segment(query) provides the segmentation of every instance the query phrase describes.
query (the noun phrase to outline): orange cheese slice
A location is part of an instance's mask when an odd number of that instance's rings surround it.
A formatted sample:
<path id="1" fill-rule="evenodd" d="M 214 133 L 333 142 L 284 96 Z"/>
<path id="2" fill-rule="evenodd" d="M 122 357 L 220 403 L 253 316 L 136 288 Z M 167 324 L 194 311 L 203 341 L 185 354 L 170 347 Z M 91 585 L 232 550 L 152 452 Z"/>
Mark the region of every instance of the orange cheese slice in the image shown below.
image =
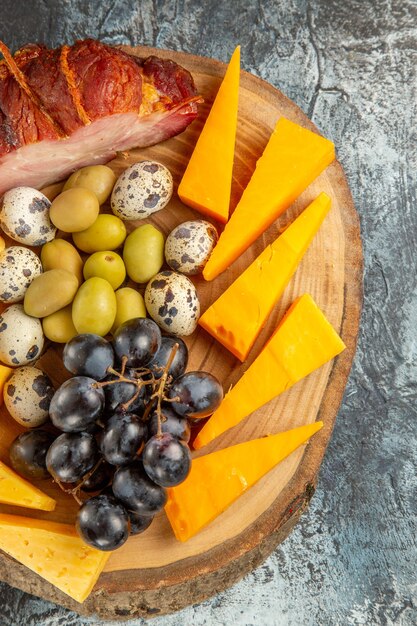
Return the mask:
<path id="1" fill-rule="evenodd" d="M 198 323 L 239 359 L 244 361 L 272 310 L 288 283 L 330 208 L 331 200 L 325 193 L 321 193 L 281 235 L 261 253 L 258 257 L 205 312 Z"/>
<path id="2" fill-rule="evenodd" d="M 243 443 L 211 453 L 193 460 L 190 473 L 184 482 L 177 486 L 168 490 L 168 499 L 165 510 L 176 537 L 179 541 L 185 541 L 194 535 L 218 516 L 242 494 L 274 467 L 304 443 L 322 427 L 323 422 L 316 422 L 289 431 Z"/>
<path id="3" fill-rule="evenodd" d="M 237 122 L 240 69 L 240 47 L 238 46 L 232 56 L 225 75 L 191 157 L 178 189 L 178 194 L 182 202 L 203 214 L 224 223 L 228 221 L 229 211 L 235 143 Z"/>
<path id="4" fill-rule="evenodd" d="M 252 364 L 226 396 L 219 407 L 203 427 L 194 441 L 194 448 L 199 449 L 242 420 L 248 415 L 262 406 L 334 357 L 345 349 L 345 345 L 339 336 L 310 296 L 306 294 L 296 299 L 278 326 L 275 332 L 262 351 Z"/>
<path id="5" fill-rule="evenodd" d="M 219 240 L 203 272 L 204 278 L 209 281 L 214 279 L 239 257 L 276 218 L 286 210 L 305 189 L 335 158 L 334 143 L 282 117 L 278 121 L 266 147 L 256 166 L 255 170 Z"/>
<path id="6" fill-rule="evenodd" d="M 4 404 L 3 403 L 3 394 L 4 386 L 8 379 L 10 378 L 14 371 L 14 368 L 11 368 L 0 364 L 0 405 Z"/>
<path id="7" fill-rule="evenodd" d="M 95 584 L 109 557 L 109 553 L 101 552 L 86 545 L 78 536 L 73 526 L 54 522 L 4 514 L 0 514 L 0 549 L 39 575 L 75 600 L 81 603 L 87 598 Z"/>
<path id="8" fill-rule="evenodd" d="M 0 503 L 48 511 L 53 511 L 56 505 L 56 501 L 24 479 L 6 465 L 0 461 Z"/>

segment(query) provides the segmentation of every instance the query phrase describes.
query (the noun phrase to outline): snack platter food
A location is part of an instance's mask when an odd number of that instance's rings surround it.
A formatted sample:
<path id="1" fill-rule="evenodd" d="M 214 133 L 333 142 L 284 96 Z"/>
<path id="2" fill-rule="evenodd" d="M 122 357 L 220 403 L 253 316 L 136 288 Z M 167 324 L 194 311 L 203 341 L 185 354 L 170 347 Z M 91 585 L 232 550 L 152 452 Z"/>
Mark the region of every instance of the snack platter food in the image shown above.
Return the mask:
<path id="1" fill-rule="evenodd" d="M 225 272 L 210 283 L 199 276 L 193 278 L 204 311 L 258 255 L 320 192 L 325 191 L 332 198 L 332 208 L 290 283 L 257 340 L 247 361 L 243 365 L 201 328 L 186 339 L 190 354 L 189 370 L 202 369 L 217 375 L 226 390 L 238 380 L 265 343 L 290 303 L 300 294 L 310 293 L 348 347 L 336 360 L 327 364 L 214 441 L 196 456 L 257 437 L 286 430 L 321 418 L 325 425 L 307 446 L 301 448 L 270 472 L 211 524 L 186 543 L 177 542 L 163 512 L 144 534 L 132 538 L 111 556 L 91 596 L 81 605 L 4 555 L 0 555 L 0 578 L 15 586 L 83 613 L 97 613 L 106 618 L 115 618 L 166 613 L 199 601 L 229 586 L 262 561 L 291 530 L 313 494 L 318 472 L 335 420 L 355 350 L 361 304 L 361 249 L 358 220 L 341 166 L 336 161 L 317 178 L 288 210 Z M 314 127 L 300 109 L 273 87 L 242 71 L 235 161 L 232 190 L 232 207 L 236 204 L 280 114 L 313 131 Z M 144 48 L 124 49 L 141 57 L 152 54 L 171 59 L 189 69 L 205 102 L 199 105 L 199 117 L 180 135 L 149 148 L 132 150 L 109 163 L 117 175 L 134 162 L 148 158 L 163 162 L 172 172 L 176 190 L 225 70 L 224 63 L 180 53 Z M 42 482 L 41 488 L 59 501 L 53 513 L 26 510 L 24 515 L 69 523 L 74 521 L 78 505 L 50 483 Z M 183 221 L 200 216 L 182 204 L 175 192 L 169 206 L 147 219 L 166 234 Z M 0 460 L 7 461 L 8 445 L 22 429 L 1 410 Z M 41 357 L 40 364 L 55 382 L 60 382 L 63 371 L 59 351 L 54 348 Z M 1 511 L 22 515 L 17 508 L 1 505 Z"/>

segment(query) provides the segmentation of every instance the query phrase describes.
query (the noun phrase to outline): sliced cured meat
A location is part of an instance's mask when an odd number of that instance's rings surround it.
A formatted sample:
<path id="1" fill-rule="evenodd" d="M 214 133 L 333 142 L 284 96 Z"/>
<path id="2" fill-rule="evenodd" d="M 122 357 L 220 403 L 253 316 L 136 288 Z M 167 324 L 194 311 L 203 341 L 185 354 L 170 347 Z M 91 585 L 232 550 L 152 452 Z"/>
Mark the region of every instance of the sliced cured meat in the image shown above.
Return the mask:
<path id="1" fill-rule="evenodd" d="M 197 104 L 201 101 L 189 72 L 174 62 L 154 56 L 142 59 L 97 41 L 89 39 L 52 50 L 42 45 L 30 44 L 11 55 L 6 46 L 0 42 L 0 50 L 4 57 L 0 64 L 0 194 L 13 187 L 21 185 L 41 187 L 64 178 L 73 171 L 87 164 L 108 162 L 119 151 L 152 145 L 182 132 L 197 117 Z"/>

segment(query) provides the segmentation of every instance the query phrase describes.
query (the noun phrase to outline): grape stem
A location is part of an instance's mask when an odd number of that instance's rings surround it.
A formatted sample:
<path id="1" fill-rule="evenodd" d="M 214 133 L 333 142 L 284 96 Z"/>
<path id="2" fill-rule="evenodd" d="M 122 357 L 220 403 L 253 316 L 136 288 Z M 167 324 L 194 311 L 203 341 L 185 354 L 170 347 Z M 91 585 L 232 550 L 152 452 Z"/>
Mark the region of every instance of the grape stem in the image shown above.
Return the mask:
<path id="1" fill-rule="evenodd" d="M 162 373 L 160 378 L 156 379 L 150 369 L 144 368 L 139 368 L 135 369 L 135 375 L 144 374 L 150 376 L 149 380 L 127 378 L 125 375 L 126 364 L 129 357 L 123 356 L 121 362 L 121 371 L 119 372 L 110 366 L 107 370 L 108 373 L 115 376 L 115 380 L 102 381 L 94 383 L 95 388 L 99 388 L 124 382 L 129 384 L 136 385 L 136 391 L 132 397 L 126 402 L 119 407 L 125 413 L 138 397 L 142 388 L 147 385 L 152 385 L 153 391 L 149 401 L 146 405 L 142 418 L 143 421 L 147 421 L 152 410 L 155 406 L 156 399 L 156 410 L 158 425 L 156 437 L 162 437 L 162 401 L 171 402 L 179 401 L 179 398 L 167 398 L 164 392 L 166 384 L 171 379 L 169 371 L 179 348 L 179 344 L 175 343 L 171 350 L 169 357 L 165 366 L 158 368 Z"/>
<path id="2" fill-rule="evenodd" d="M 63 492 L 68 495 L 72 495 L 80 507 L 83 503 L 83 501 L 79 498 L 77 493 L 72 489 L 68 489 L 64 487 L 62 483 L 59 479 L 55 478 L 54 481 Z"/>
<path id="3" fill-rule="evenodd" d="M 146 405 L 145 410 L 142 417 L 142 421 L 146 422 L 147 421 L 152 410 L 154 406 L 154 403 L 152 397 L 151 398 L 147 404 Z"/>
<path id="4" fill-rule="evenodd" d="M 177 352 L 179 348 L 179 344 L 175 343 L 173 346 L 166 364 L 163 370 L 163 373 L 160 379 L 159 379 L 156 391 L 151 395 L 151 401 L 156 398 L 157 402 L 156 411 L 158 424 L 156 437 L 160 438 L 162 435 L 162 401 L 166 399 L 164 392 L 165 387 L 169 375 L 169 371 Z"/>
<path id="5" fill-rule="evenodd" d="M 134 394 L 129 400 L 119 406 L 122 412 L 126 412 L 128 409 L 135 401 L 138 397 L 140 393 L 141 389 L 144 384 L 150 384 L 148 383 L 143 383 L 143 385 L 139 383 L 139 381 L 138 380 L 136 392 Z"/>
<path id="6" fill-rule="evenodd" d="M 132 384 L 137 384 L 134 380 L 125 376 L 123 370 L 123 365 L 120 373 L 112 367 L 107 368 L 107 372 L 112 375 L 117 376 L 117 380 L 105 380 L 100 382 L 96 382 L 95 387 L 103 387 L 108 385 L 122 382 L 126 382 Z"/>
<path id="7" fill-rule="evenodd" d="M 102 463 L 104 459 L 101 457 L 90 471 L 85 474 L 77 485 L 71 489 L 65 488 L 62 483 L 59 479 L 55 478 L 54 481 L 64 493 L 72 496 L 80 506 L 83 504 L 83 500 L 79 497 L 79 493 L 83 485 L 95 472 Z"/>
<path id="8" fill-rule="evenodd" d="M 123 356 L 121 360 L 121 370 L 120 374 L 123 376 L 124 376 L 127 362 L 128 361 L 128 357 L 127 356 Z"/>
<path id="9" fill-rule="evenodd" d="M 70 491 L 71 495 L 75 496 L 80 490 L 84 484 L 95 472 L 98 468 L 103 462 L 103 457 L 100 457 L 99 459 L 93 468 L 83 476 L 81 481 L 71 490 Z"/>
<path id="10" fill-rule="evenodd" d="M 97 388 L 100 388 L 111 385 L 122 383 L 124 382 L 136 386 L 136 391 L 132 397 L 126 402 L 120 405 L 121 411 L 126 412 L 138 397 L 142 388 L 147 385 L 155 386 L 155 379 L 150 369 L 141 368 L 141 372 L 145 373 L 151 376 L 151 380 L 144 381 L 140 378 L 136 379 L 127 378 L 124 374 L 127 357 L 123 357 L 122 360 L 121 372 L 120 373 L 113 368 L 109 367 L 107 371 L 118 378 L 114 380 L 97 382 L 93 385 Z"/>

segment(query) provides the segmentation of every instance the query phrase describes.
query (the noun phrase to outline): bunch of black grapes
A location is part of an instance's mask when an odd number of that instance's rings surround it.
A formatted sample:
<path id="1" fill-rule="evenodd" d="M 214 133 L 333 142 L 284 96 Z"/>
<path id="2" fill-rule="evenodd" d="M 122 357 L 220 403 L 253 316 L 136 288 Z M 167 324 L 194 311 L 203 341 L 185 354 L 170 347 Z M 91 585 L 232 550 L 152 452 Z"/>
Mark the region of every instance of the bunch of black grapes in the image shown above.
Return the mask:
<path id="1" fill-rule="evenodd" d="M 113 550 L 121 546 L 131 534 L 138 534 L 148 528 L 155 514 L 163 508 L 167 499 L 167 488 L 175 486 L 185 480 L 191 468 L 191 457 L 188 442 L 190 438 L 190 422 L 207 417 L 219 406 L 223 396 L 222 387 L 215 377 L 204 371 L 187 372 L 188 348 L 180 338 L 161 335 L 159 328 L 151 319 L 135 318 L 121 325 L 110 342 L 95 334 L 80 334 L 66 344 L 63 355 L 64 365 L 74 375 L 56 390 L 49 408 L 52 424 L 63 433 L 56 437 L 42 428 L 28 431 L 15 440 L 10 449 L 11 462 L 17 471 L 30 479 L 51 476 L 60 487 L 73 495 L 81 505 L 76 524 L 79 535 L 88 544 L 100 550 Z"/>

